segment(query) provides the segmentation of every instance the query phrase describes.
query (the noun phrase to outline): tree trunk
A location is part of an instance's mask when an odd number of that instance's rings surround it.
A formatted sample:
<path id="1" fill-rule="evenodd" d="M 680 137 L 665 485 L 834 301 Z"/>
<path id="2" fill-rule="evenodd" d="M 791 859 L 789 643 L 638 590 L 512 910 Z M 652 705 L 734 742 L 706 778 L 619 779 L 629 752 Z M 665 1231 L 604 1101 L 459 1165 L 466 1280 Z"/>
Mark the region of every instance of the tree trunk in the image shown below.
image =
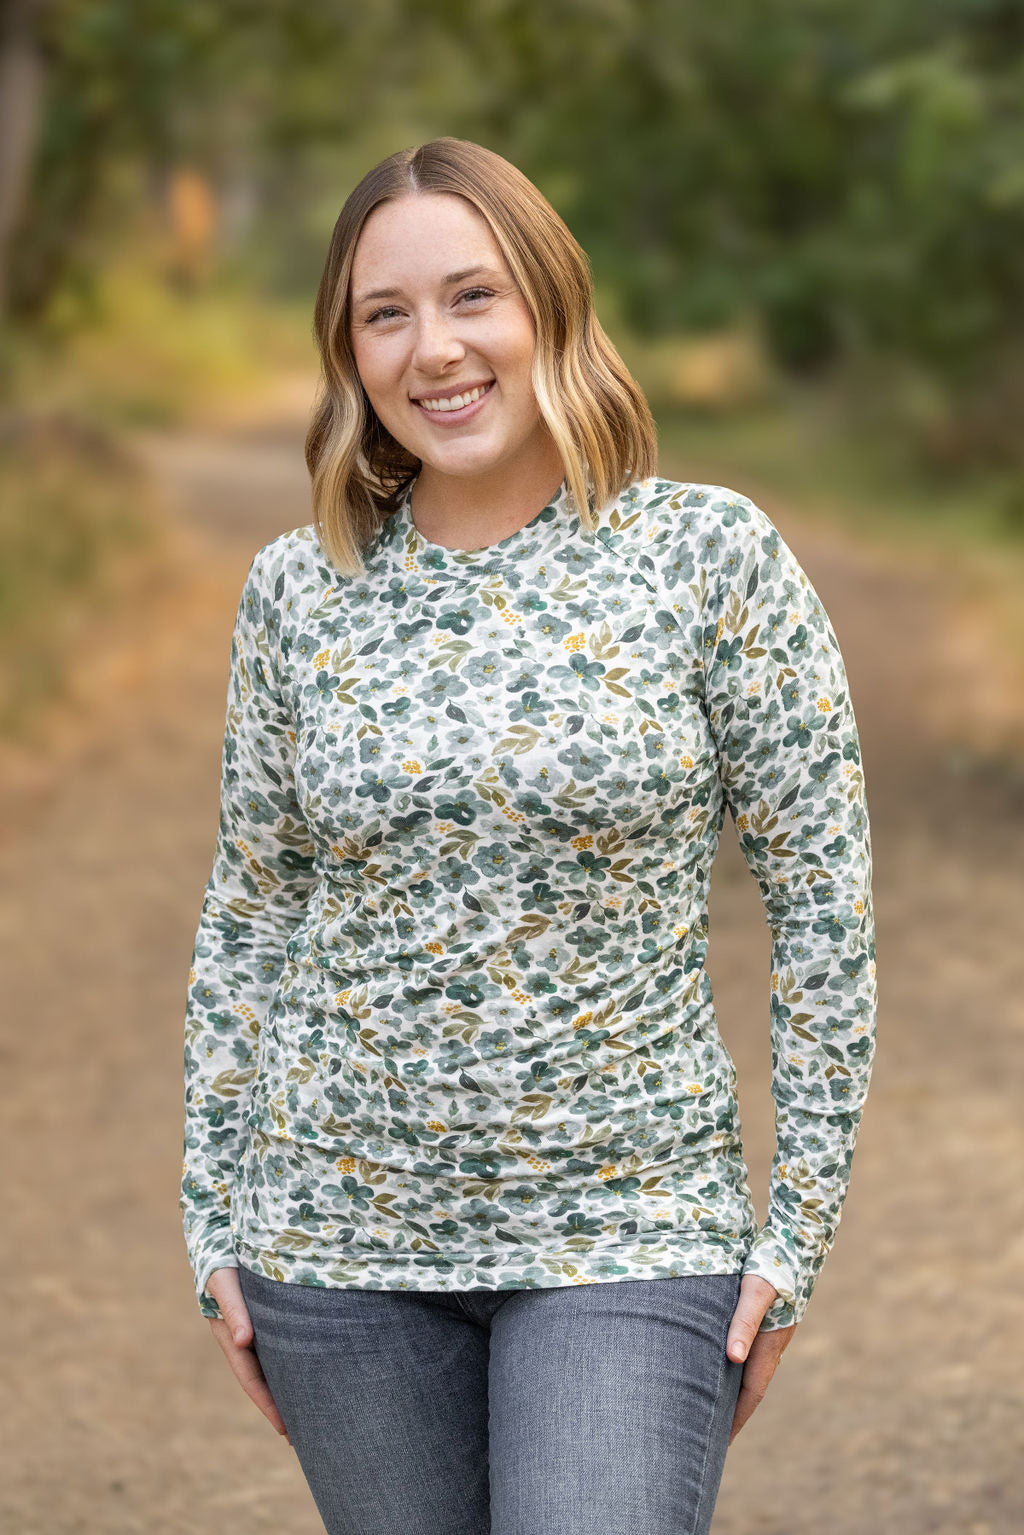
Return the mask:
<path id="1" fill-rule="evenodd" d="M 41 112 L 44 66 L 39 40 L 40 26 L 50 0 L 0 0 L 0 317 L 7 311 L 8 256 L 11 239 L 21 213 L 32 166 Z"/>

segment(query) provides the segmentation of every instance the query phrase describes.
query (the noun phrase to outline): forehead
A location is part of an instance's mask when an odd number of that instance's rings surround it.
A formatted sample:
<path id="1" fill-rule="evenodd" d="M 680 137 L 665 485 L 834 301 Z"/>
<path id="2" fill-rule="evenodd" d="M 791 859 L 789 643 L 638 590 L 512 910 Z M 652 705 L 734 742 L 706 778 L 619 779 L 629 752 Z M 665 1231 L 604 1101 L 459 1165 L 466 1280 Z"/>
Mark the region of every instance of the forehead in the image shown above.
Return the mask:
<path id="1" fill-rule="evenodd" d="M 407 280 L 437 280 L 455 267 L 479 261 L 507 271 L 503 255 L 486 219 L 469 201 L 454 194 L 416 193 L 382 203 L 366 219 L 355 246 L 352 269 L 353 290 L 357 297 L 362 286 L 384 277 L 399 282 Z"/>

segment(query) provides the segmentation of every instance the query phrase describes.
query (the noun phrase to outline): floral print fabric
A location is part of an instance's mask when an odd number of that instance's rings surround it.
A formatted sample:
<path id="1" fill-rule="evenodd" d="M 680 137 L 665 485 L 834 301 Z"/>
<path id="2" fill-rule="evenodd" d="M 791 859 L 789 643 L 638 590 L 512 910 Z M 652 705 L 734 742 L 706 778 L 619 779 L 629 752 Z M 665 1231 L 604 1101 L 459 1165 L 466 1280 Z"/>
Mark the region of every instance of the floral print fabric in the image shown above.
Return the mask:
<path id="1" fill-rule="evenodd" d="M 601 512 L 593 534 L 571 512 L 566 483 L 524 529 L 480 551 L 452 550 L 425 540 L 410 517 L 411 486 L 365 552 L 365 577 L 339 576 L 308 525 L 274 538 L 253 557 L 232 636 L 218 840 L 192 955 L 185 1034 L 185 1127 L 180 1209 L 201 1312 L 221 1314 L 205 1283 L 214 1269 L 239 1262 L 278 1280 L 354 1288 L 502 1289 L 741 1270 L 763 1276 L 779 1290 L 762 1330 L 799 1322 L 836 1233 L 873 1060 L 876 998 L 869 825 L 857 729 L 837 638 L 813 586 L 764 510 L 730 488 L 649 478 L 631 485 Z M 757 1228 L 743 1157 L 733 1063 L 719 1033 L 707 970 L 709 878 L 728 805 L 772 935 L 768 1005 L 777 1136 L 766 1223 Z"/>

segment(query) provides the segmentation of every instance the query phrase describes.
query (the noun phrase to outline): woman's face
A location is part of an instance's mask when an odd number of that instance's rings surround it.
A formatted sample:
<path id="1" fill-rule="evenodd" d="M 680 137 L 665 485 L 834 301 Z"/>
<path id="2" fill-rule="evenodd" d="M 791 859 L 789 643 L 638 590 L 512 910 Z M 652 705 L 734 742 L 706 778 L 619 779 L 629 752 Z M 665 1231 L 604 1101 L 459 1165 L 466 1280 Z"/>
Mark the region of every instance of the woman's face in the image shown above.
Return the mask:
<path id="1" fill-rule="evenodd" d="M 534 454 L 550 458 L 550 437 L 539 413 L 530 377 L 536 335 L 533 319 L 485 219 L 467 200 L 453 194 L 413 194 L 379 205 L 366 220 L 356 246 L 351 279 L 351 343 L 360 378 L 381 423 L 405 449 L 441 474 L 466 477 L 522 466 Z M 450 400 L 478 390 L 479 397 L 452 410 Z"/>

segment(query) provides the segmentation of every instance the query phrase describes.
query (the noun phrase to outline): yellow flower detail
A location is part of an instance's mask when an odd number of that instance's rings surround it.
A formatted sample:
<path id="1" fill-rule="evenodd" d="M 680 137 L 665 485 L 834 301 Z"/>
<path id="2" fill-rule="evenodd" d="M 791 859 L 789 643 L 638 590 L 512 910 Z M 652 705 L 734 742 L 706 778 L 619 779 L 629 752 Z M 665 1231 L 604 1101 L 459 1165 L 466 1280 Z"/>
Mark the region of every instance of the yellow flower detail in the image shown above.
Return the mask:
<path id="1" fill-rule="evenodd" d="M 701 1084 L 692 1083 L 687 1085 L 687 1090 L 693 1094 L 696 1095 L 703 1093 L 704 1089 Z"/>
<path id="2" fill-rule="evenodd" d="M 577 652 L 583 648 L 585 641 L 585 634 L 581 632 L 577 634 L 568 636 L 564 642 L 565 648 L 570 651 Z"/>
<path id="3" fill-rule="evenodd" d="M 314 656 L 312 664 L 318 670 L 325 669 L 328 665 L 330 653 L 328 649 L 323 649 Z"/>
<path id="4" fill-rule="evenodd" d="M 341 1157 L 335 1163 L 337 1170 L 343 1173 L 353 1173 L 355 1170 L 355 1159 L 348 1157 Z"/>
<path id="5" fill-rule="evenodd" d="M 591 834 L 583 834 L 571 839 L 571 846 L 576 849 L 585 849 L 592 845 L 593 839 Z"/>
<path id="6" fill-rule="evenodd" d="M 819 711 L 825 713 L 832 712 L 833 707 L 829 698 L 823 696 L 817 700 L 817 707 Z"/>
<path id="7" fill-rule="evenodd" d="M 618 1168 L 613 1164 L 609 1164 L 599 1169 L 597 1175 L 600 1179 L 605 1180 L 615 1176 Z"/>

